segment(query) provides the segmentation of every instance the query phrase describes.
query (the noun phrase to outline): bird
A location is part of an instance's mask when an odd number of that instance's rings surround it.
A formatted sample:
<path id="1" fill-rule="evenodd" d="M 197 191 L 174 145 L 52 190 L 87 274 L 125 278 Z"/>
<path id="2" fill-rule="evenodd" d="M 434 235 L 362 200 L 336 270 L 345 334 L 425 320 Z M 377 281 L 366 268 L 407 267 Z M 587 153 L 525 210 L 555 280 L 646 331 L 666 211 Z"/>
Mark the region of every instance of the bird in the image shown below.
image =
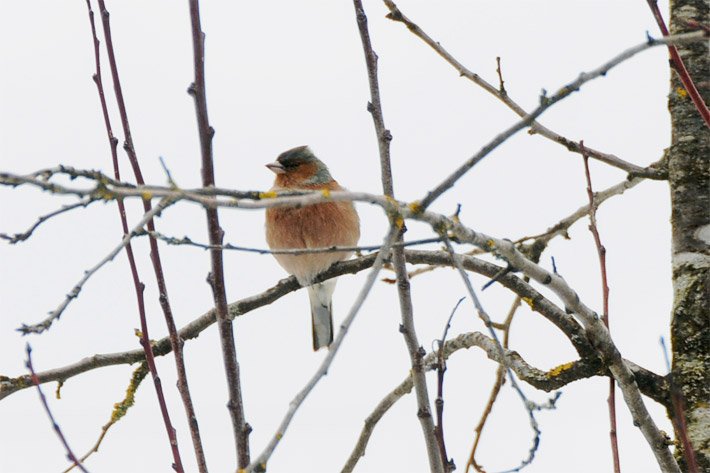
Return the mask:
<path id="1" fill-rule="evenodd" d="M 267 208 L 265 218 L 265 230 L 267 243 L 272 250 L 323 248 L 337 246 L 356 246 L 360 236 L 360 224 L 359 217 L 351 200 L 322 203 L 300 207 L 285 207 Z M 314 278 L 335 263 L 350 258 L 352 251 L 332 251 L 297 255 L 289 254 L 273 254 L 278 263 L 290 274 L 296 277 L 301 286 L 307 287 L 310 301 L 313 351 L 330 346 L 333 340 L 332 297 L 336 283 L 335 278 L 314 284 Z M 315 190 L 334 191 L 345 190 L 331 175 L 327 165 L 316 157 L 308 146 L 299 146 L 281 153 L 276 160 L 265 165 L 276 175 L 271 192 L 282 192 L 298 190 Z"/>

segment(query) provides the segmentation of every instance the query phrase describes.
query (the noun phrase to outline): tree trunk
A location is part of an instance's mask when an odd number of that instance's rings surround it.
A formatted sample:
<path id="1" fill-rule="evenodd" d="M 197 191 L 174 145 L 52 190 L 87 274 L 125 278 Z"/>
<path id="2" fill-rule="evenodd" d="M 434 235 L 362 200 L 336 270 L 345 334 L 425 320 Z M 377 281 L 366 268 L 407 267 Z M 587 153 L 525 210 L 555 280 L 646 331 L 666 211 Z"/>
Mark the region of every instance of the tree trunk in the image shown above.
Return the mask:
<path id="1" fill-rule="evenodd" d="M 671 328 L 674 380 L 684 397 L 687 431 L 700 471 L 710 471 L 710 131 L 695 108 L 676 73 L 672 72 L 669 106 L 672 123 L 672 139 L 669 155 L 669 180 L 672 208 L 672 259 L 674 298 Z M 679 53 L 705 102 L 710 95 L 710 59 L 707 42 L 678 46 Z M 691 30 L 685 22 L 692 20 L 701 23 L 707 23 L 710 11 L 710 2 L 706 0 L 671 0 L 671 35 Z M 689 471 L 680 438 L 676 432 L 678 461 L 684 471 Z"/>

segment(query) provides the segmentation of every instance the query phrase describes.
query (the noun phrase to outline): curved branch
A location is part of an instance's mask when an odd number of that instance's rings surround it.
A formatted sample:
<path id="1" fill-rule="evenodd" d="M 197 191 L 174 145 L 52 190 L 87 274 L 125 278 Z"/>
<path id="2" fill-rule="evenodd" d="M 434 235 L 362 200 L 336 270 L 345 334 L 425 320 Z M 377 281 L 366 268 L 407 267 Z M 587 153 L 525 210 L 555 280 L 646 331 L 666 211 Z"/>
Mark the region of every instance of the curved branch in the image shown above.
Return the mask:
<path id="1" fill-rule="evenodd" d="M 41 224 L 54 217 L 70 211 L 80 207 L 85 208 L 93 202 L 94 198 L 88 197 L 72 204 L 64 205 L 60 208 L 44 215 L 40 216 L 34 224 L 29 227 L 26 231 L 12 235 L 4 233 L 0 233 L 0 239 L 6 240 L 11 244 L 16 244 L 24 241 L 31 237 L 34 232 Z"/>

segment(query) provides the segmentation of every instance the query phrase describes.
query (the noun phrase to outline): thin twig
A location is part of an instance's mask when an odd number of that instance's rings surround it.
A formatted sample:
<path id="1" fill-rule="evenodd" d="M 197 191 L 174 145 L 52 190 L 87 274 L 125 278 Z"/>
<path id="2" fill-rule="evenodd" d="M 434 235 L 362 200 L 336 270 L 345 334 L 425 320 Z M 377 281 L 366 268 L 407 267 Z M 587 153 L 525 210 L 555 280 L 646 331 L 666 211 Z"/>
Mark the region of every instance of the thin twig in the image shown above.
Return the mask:
<path id="1" fill-rule="evenodd" d="M 133 184 L 114 179 L 98 170 L 78 169 L 72 166 L 61 164 L 54 167 L 41 169 L 33 172 L 26 176 L 31 177 L 40 178 L 46 181 L 57 175 L 62 175 L 67 176 L 71 180 L 82 178 L 86 179 L 107 185 L 123 185 L 129 187 L 136 187 Z M 100 78 L 94 79 L 92 75 L 92 80 L 96 80 Z M 96 37 L 94 41 L 99 41 Z M 103 87 L 100 89 L 103 91 Z"/>
<path id="2" fill-rule="evenodd" d="M 167 236 L 159 232 L 145 232 L 145 235 L 149 235 L 170 245 L 182 245 L 191 246 L 207 250 L 217 248 L 222 250 L 239 251 L 260 254 L 289 254 L 296 255 L 322 253 L 340 252 L 344 251 L 360 253 L 361 252 L 372 252 L 381 250 L 382 245 L 352 246 L 336 246 L 316 248 L 273 250 L 267 249 L 240 246 L 227 243 L 220 245 L 212 245 L 204 243 L 196 242 L 186 236 L 181 238 Z M 441 238 L 437 237 L 395 243 L 392 247 L 408 247 L 441 242 Z"/>
<path id="3" fill-rule="evenodd" d="M 444 473 L 446 459 L 440 457 L 435 432 L 425 375 L 421 363 L 425 352 L 418 341 L 413 318 L 413 308 L 410 286 L 403 249 L 397 246 L 393 251 L 393 264 L 396 274 L 401 317 L 400 331 L 403 335 L 410 358 L 418 408 L 417 414 L 422 430 L 427 451 L 431 473 Z M 385 125 L 379 90 L 377 56 L 373 49 L 368 28 L 367 18 L 361 0 L 353 0 L 357 23 L 365 58 L 371 100 L 367 108 L 372 117 L 376 134 L 380 159 L 381 179 L 384 196 L 394 199 L 394 191 L 390 155 L 390 143 L 393 137 Z M 401 242 L 405 231 L 404 222 L 399 215 L 392 213 L 388 215 L 392 226 L 396 226 L 401 231 L 396 242 Z"/>
<path id="4" fill-rule="evenodd" d="M 680 19 L 679 21 L 684 24 L 692 28 L 696 29 L 700 29 L 704 31 L 709 34 L 710 34 L 710 25 L 697 22 L 698 21 L 687 19 Z"/>
<path id="5" fill-rule="evenodd" d="M 500 100 L 522 119 L 530 115 L 521 106 L 510 98 L 508 94 L 501 91 L 483 79 L 477 74 L 468 69 L 451 55 L 440 43 L 429 36 L 416 24 L 406 17 L 392 1 L 384 0 L 390 11 L 388 18 L 394 21 L 403 23 L 411 32 L 422 40 L 429 46 L 458 72 L 460 76 L 464 77 L 473 82 Z M 623 160 L 614 155 L 587 148 L 591 157 L 633 174 L 653 179 L 665 179 L 664 175 L 651 168 L 643 168 Z M 569 151 L 579 153 L 576 141 L 567 138 L 545 127 L 538 122 L 532 121 L 530 125 L 530 134 L 538 133 L 549 139 L 566 147 Z"/>
<path id="6" fill-rule="evenodd" d="M 700 94 L 687 69 L 675 45 L 669 44 L 668 48 L 671 59 L 671 66 L 678 74 L 680 80 L 706 125 L 710 128 L 710 110 Z M 663 36 L 667 38 L 670 34 L 660 11 L 656 0 L 646 0 Z M 707 34 L 708 30 L 703 30 Z"/>
<path id="7" fill-rule="evenodd" d="M 435 401 L 436 415 L 437 420 L 435 428 L 435 432 L 441 457 L 444 463 L 445 472 L 449 473 L 455 470 L 456 468 L 453 458 L 449 459 L 447 452 L 444 435 L 443 421 L 444 401 L 443 389 L 444 381 L 444 376 L 447 369 L 444 354 L 444 347 L 447 335 L 451 325 L 452 320 L 459 306 L 466 299 L 462 296 L 457 302 L 452 310 L 445 327 L 441 338 L 438 342 L 438 348 L 436 352 L 437 362 L 437 397 Z"/>
<path id="8" fill-rule="evenodd" d="M 345 338 L 351 325 L 370 292 L 385 261 L 388 257 L 392 246 L 400 231 L 395 227 L 391 227 L 383 243 L 382 251 L 377 254 L 371 269 L 363 286 L 341 326 L 337 336 L 329 347 L 327 355 L 316 372 L 304 387 L 289 404 L 289 407 L 276 432 L 265 449 L 248 467 L 245 471 L 252 472 L 265 472 L 268 461 L 289 427 L 290 423 L 300 406 L 322 377 L 326 375 L 330 366 Z"/>
<path id="9" fill-rule="evenodd" d="M 211 287 L 216 311 L 229 397 L 227 406 L 232 422 L 233 433 L 235 438 L 238 469 L 246 468 L 250 464 L 249 436 L 251 429 L 245 418 L 239 366 L 237 356 L 232 323 L 228 316 L 228 310 L 222 252 L 219 248 L 210 249 L 211 271 L 207 278 Z M 212 148 L 212 140 L 215 130 L 210 126 L 206 100 L 204 33 L 201 26 L 199 0 L 189 0 L 189 6 L 191 24 L 193 51 L 194 81 L 188 88 L 188 92 L 194 99 L 201 153 L 202 182 L 203 187 L 215 186 L 215 181 Z M 217 208 L 207 208 L 206 213 L 209 241 L 211 245 L 221 245 L 224 233 L 220 226 Z"/>
<path id="10" fill-rule="evenodd" d="M 159 292 L 159 301 L 164 317 L 173 349 L 177 376 L 177 385 L 187 418 L 199 471 L 203 473 L 207 472 L 206 461 L 188 383 L 181 342 L 177 335 L 177 329 L 173 317 L 157 241 L 151 237 L 149 243 L 151 250 L 151 261 Z M 125 138 L 124 149 L 127 155 L 137 183 L 141 186 L 145 184 L 132 138 L 126 105 L 124 100 L 110 27 L 109 15 L 104 0 L 98 0 L 101 12 L 104 35 L 114 87 L 115 96 L 121 119 L 121 123 Z M 117 141 L 113 134 L 104 92 L 100 64 L 99 43 L 96 33 L 90 4 L 87 0 L 94 42 L 96 72 L 94 76 L 100 99 L 107 133 L 111 149 L 115 178 L 120 181 L 119 164 L 116 150 Z M 124 233 L 127 228 L 127 219 L 123 202 L 119 198 L 118 205 Z M 132 250 L 127 247 L 134 280 L 138 281 Z M 150 212 L 152 206 L 150 199 L 142 199 L 144 212 Z M 177 437 L 171 436 L 171 445 L 176 455 L 180 453 L 177 448 Z M 148 231 L 155 231 L 154 219 L 148 219 L 147 224 Z M 168 412 L 164 407 L 163 412 L 166 417 Z M 176 460 L 181 469 L 180 461 Z M 165 423 L 170 423 L 167 417 Z"/>
<path id="11" fill-rule="evenodd" d="M 680 387 L 675 383 L 666 345 L 664 337 L 660 337 L 660 342 L 668 374 L 671 396 L 671 402 L 673 415 L 671 419 L 676 433 L 676 436 L 680 438 L 683 446 L 683 455 L 688 469 L 688 473 L 699 473 L 699 467 L 693 446 L 688 435 L 685 412 L 685 398 Z"/>
<path id="12" fill-rule="evenodd" d="M 500 57 L 496 57 L 496 63 L 497 65 L 496 70 L 499 80 L 499 85 L 498 92 L 503 96 L 507 96 L 507 92 L 504 86 L 504 82 L 501 67 L 501 59 Z"/>
<path id="13" fill-rule="evenodd" d="M 85 283 L 100 269 L 109 262 L 128 245 L 136 232 L 142 229 L 146 224 L 148 220 L 160 215 L 165 208 L 172 205 L 173 201 L 169 198 L 163 198 L 151 211 L 145 214 L 131 232 L 125 234 L 120 243 L 115 247 L 101 260 L 91 268 L 85 271 L 82 277 L 65 297 L 56 309 L 50 312 L 47 318 L 38 323 L 28 325 L 23 323 L 17 330 L 24 335 L 32 333 L 39 334 L 47 330 L 51 326 L 54 321 L 59 319 L 64 311 L 72 300 L 78 297 Z"/>
<path id="14" fill-rule="evenodd" d="M 583 141 L 580 141 L 579 145 L 582 152 L 585 175 L 587 185 L 586 189 L 589 201 L 589 216 L 590 222 L 589 229 L 593 236 L 598 256 L 601 276 L 603 309 L 602 319 L 605 325 L 609 330 L 609 291 L 606 261 L 606 247 L 602 244 L 597 224 L 596 215 L 597 204 L 595 200 L 595 195 L 593 191 L 589 165 L 589 158 L 586 153 Z M 610 421 L 610 439 L 614 469 L 614 473 L 621 473 L 617 434 L 617 430 L 615 396 L 615 382 L 612 377 L 609 381 L 609 393 L 607 401 Z"/>
<path id="15" fill-rule="evenodd" d="M 75 209 L 80 207 L 85 208 L 93 202 L 94 198 L 88 197 L 76 203 L 62 206 L 61 208 L 47 214 L 40 216 L 35 223 L 24 232 L 11 235 L 4 233 L 0 233 L 0 239 L 5 239 L 11 244 L 15 244 L 27 240 L 40 225 L 53 217 Z"/>
<path id="16" fill-rule="evenodd" d="M 545 232 L 530 236 L 526 236 L 516 239 L 515 244 L 521 244 L 531 240 L 541 242 L 546 244 L 554 238 L 558 236 L 562 236 L 569 240 L 568 229 L 574 224 L 589 213 L 589 205 L 585 204 L 569 215 L 562 219 L 554 225 L 549 227 Z M 634 187 L 646 179 L 641 177 L 636 177 L 629 180 L 626 179 L 606 189 L 595 194 L 595 203 L 597 207 L 610 198 L 615 196 L 622 195 L 625 191 Z"/>
<path id="17" fill-rule="evenodd" d="M 86 469 L 81 462 L 74 454 L 53 415 L 51 411 L 46 398 L 40 386 L 40 382 L 37 376 L 32 363 L 31 352 L 32 350 L 28 342 L 26 346 L 26 353 L 27 355 L 26 366 L 29 371 L 32 382 L 36 387 L 42 404 L 52 424 L 53 429 L 59 438 L 66 452 L 68 459 L 81 469 L 84 473 L 88 473 Z"/>

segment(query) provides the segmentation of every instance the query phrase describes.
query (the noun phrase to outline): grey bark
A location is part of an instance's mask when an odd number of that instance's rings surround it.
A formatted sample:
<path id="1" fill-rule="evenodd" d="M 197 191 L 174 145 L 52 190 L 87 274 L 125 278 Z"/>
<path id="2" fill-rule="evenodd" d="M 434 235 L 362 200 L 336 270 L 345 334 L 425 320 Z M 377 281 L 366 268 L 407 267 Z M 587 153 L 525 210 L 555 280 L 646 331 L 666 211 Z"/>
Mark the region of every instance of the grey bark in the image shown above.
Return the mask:
<path id="1" fill-rule="evenodd" d="M 673 356 L 672 371 L 675 382 L 684 396 L 687 430 L 700 471 L 710 471 L 710 130 L 704 122 L 685 92 L 676 73 L 672 72 L 669 106 L 672 123 L 672 139 L 669 154 L 669 180 L 672 210 L 672 254 L 674 299 L 671 324 L 671 335 Z M 679 53 L 706 104 L 710 95 L 710 59 L 707 42 L 678 45 Z M 689 31 L 688 20 L 707 24 L 710 11 L 710 2 L 706 0 L 672 0 L 671 5 L 671 34 Z M 689 471 L 679 437 L 676 431 L 677 446 L 676 455 L 682 470 Z"/>

